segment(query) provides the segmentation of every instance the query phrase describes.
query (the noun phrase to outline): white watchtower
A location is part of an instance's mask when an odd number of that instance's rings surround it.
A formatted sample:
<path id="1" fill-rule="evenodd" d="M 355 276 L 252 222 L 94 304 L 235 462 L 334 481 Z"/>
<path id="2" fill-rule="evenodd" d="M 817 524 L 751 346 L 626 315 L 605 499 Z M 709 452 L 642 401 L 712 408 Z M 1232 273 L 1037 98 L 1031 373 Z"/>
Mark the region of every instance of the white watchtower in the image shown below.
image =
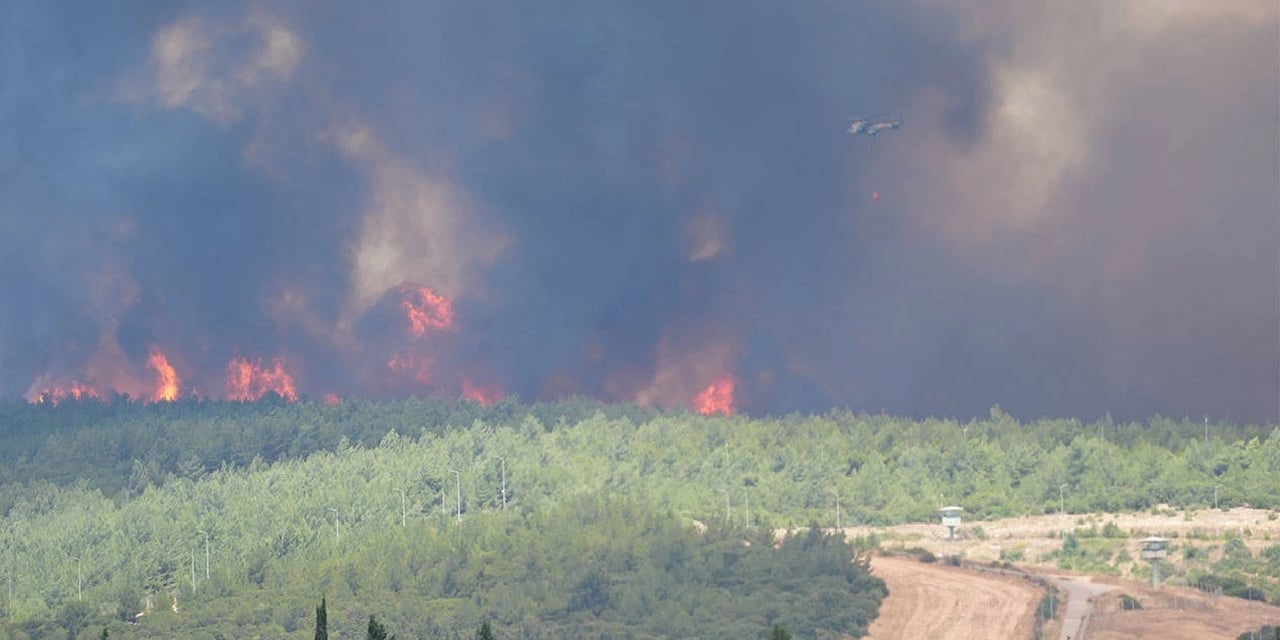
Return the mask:
<path id="1" fill-rule="evenodd" d="M 954 540 L 955 529 L 961 525 L 961 516 L 962 508 L 958 506 L 947 506 L 939 509 L 941 516 L 942 525 L 949 529 L 949 540 Z"/>
<path id="2" fill-rule="evenodd" d="M 1159 562 L 1167 556 L 1167 547 L 1168 539 L 1159 537 L 1149 537 L 1139 540 L 1141 547 L 1140 555 L 1143 559 L 1148 560 L 1151 564 L 1151 582 L 1153 588 L 1159 588 L 1160 577 L 1159 570 Z"/>

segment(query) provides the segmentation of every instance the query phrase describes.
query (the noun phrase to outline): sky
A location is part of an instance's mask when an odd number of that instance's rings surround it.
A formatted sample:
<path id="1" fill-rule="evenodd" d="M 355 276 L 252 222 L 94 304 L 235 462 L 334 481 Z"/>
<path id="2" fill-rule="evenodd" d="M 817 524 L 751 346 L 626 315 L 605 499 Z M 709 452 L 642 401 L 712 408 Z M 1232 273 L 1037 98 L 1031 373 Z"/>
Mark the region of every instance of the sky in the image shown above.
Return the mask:
<path id="1" fill-rule="evenodd" d="M 573 395 L 672 408 L 700 408 L 709 400 L 752 415 L 848 409 L 918 416 L 985 416 L 995 404 L 1014 416 L 1138 419 L 1157 416 L 1280 422 L 1280 6 L 1270 0 L 1088 0 L 1074 3 L 878 1 L 547 2 L 136 2 L 120 7 L 14 0 L 0 5 L 0 397 L 29 399 L 75 387 L 156 400 L 165 379 L 183 396 L 253 398 L 268 390 L 317 398 L 433 395 L 548 400 Z M 845 133 L 854 116 L 900 118 L 902 128 L 871 137 Z"/>

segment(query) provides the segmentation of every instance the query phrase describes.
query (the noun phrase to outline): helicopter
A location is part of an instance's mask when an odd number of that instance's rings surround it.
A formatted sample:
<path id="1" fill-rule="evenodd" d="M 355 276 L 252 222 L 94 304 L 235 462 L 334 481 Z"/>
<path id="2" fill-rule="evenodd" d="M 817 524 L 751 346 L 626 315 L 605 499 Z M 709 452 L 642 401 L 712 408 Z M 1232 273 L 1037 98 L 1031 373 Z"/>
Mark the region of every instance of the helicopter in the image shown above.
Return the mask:
<path id="1" fill-rule="evenodd" d="M 853 120 L 846 132 L 854 136 L 860 134 L 875 137 L 881 132 L 887 130 L 898 130 L 901 126 L 901 120 L 884 118 L 868 117 L 858 117 Z"/>

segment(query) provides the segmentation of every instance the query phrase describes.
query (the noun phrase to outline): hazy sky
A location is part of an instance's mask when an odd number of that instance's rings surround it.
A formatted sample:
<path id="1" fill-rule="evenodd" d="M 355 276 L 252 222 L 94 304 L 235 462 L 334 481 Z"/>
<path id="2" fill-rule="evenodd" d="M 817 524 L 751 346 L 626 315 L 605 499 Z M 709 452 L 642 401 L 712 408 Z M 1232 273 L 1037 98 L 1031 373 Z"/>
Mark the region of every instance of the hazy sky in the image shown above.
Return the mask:
<path id="1" fill-rule="evenodd" d="M 917 415 L 983 415 L 996 403 L 1017 417 L 1184 416 L 1280 421 L 1280 9 L 1274 0 L 1193 0 L 809 2 L 322 2 L 128 3 L 129 11 L 87 3 L 12 0 L 0 6 L 0 395 L 12 398 L 73 379 L 137 396 L 152 384 L 148 353 L 167 353 L 187 391 L 220 398 L 230 357 L 282 361 L 304 394 L 391 396 L 484 386 L 531 399 L 573 394 L 685 407 L 700 390 L 732 375 L 737 407 L 752 413 L 824 410 L 831 406 Z M 428 287 L 452 301 L 456 326 L 415 341 L 398 322 L 403 282 Z M 853 115 L 901 117 L 903 127 L 872 139 L 844 133 Z M 387 360 L 404 356 L 424 361 L 422 379 L 397 377 Z"/>

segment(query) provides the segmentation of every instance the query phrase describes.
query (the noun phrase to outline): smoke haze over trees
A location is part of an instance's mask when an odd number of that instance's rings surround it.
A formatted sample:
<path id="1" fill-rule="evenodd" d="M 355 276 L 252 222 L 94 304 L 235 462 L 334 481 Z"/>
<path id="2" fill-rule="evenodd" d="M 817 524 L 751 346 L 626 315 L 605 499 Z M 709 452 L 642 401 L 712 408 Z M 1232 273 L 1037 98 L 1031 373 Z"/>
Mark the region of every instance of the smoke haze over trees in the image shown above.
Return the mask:
<path id="1" fill-rule="evenodd" d="M 1279 8 L 1268 0 L 1191 3 L 1125 0 L 1031 8 L 1006 0 L 962 8 L 931 0 L 896 3 L 444 2 L 372 7 L 338 3 L 132 3 L 129 9 L 17 0 L 0 9 L 0 396 L 33 400 L 122 393 L 141 400 L 167 400 L 167 388 L 211 398 L 465 396 L 488 403 L 507 395 L 543 400 L 574 394 L 654 406 L 763 414 L 844 406 L 909 414 L 982 415 L 996 402 L 1017 416 L 1215 416 L 1244 421 L 1280 420 L 1280 201 Z M 844 135 L 849 117 L 871 112 L 901 116 L 904 127 L 874 139 Z"/>

